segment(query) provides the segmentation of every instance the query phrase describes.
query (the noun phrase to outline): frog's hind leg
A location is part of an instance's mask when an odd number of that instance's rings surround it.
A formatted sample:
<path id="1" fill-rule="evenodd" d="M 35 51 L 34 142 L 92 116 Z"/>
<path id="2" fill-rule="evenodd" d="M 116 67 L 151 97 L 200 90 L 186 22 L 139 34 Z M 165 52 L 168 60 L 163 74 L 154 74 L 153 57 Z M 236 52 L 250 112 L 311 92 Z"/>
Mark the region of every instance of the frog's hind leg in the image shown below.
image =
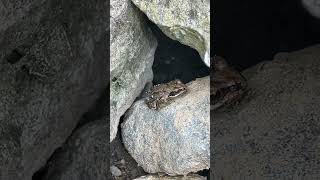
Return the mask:
<path id="1" fill-rule="evenodd" d="M 221 94 L 218 90 L 217 94 L 213 95 L 210 96 L 210 109 L 213 110 L 218 109 L 225 105 L 226 103 L 227 105 L 228 99 L 225 98 L 223 94 Z"/>
<path id="2" fill-rule="evenodd" d="M 245 93 L 245 91 L 241 90 L 237 91 L 236 91 L 223 94 L 221 91 L 220 97 L 210 97 L 210 99 L 212 103 L 210 106 L 210 109 L 213 110 L 219 109 L 223 107 L 224 108 L 226 108 L 232 106 L 237 105 Z"/>

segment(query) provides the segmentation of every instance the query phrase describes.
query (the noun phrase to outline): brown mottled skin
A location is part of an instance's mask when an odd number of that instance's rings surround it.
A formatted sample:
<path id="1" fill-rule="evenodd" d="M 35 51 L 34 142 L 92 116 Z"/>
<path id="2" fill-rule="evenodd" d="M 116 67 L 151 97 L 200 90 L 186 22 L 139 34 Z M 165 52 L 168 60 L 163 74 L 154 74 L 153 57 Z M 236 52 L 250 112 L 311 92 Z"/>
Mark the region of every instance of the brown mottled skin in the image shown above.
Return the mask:
<path id="1" fill-rule="evenodd" d="M 243 95 L 247 86 L 247 84 L 245 78 L 238 72 L 227 64 L 227 63 L 222 57 L 218 56 L 214 56 L 213 63 L 213 69 L 210 74 L 211 78 L 210 92 L 211 106 L 211 110 L 214 110 L 224 106 L 226 106 L 235 102 L 239 100 Z"/>
<path id="2" fill-rule="evenodd" d="M 177 98 L 187 93 L 188 90 L 186 85 L 181 82 L 181 81 L 177 79 L 178 80 L 174 80 L 167 83 L 155 85 L 148 93 L 149 95 L 145 102 L 150 109 L 159 110 L 172 102 Z"/>

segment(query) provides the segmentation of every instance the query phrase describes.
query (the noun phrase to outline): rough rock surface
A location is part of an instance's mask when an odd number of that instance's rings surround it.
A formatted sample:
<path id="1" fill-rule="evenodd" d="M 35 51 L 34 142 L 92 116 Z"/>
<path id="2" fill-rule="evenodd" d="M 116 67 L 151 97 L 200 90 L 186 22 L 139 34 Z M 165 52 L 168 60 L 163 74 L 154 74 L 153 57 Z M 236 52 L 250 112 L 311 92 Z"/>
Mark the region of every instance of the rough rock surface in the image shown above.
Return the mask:
<path id="1" fill-rule="evenodd" d="M 132 4 L 130 0 L 111 0 L 111 17 L 110 21 L 111 31 L 110 46 L 111 65 L 110 70 L 111 74 L 110 101 L 111 116 L 110 123 L 110 141 L 112 141 L 116 136 L 120 118 L 131 105 L 142 90 L 147 82 L 152 81 L 153 75 L 151 69 L 157 42 L 150 29 L 147 28 L 143 14 Z"/>
<path id="2" fill-rule="evenodd" d="M 49 1 L 43 0 L 26 0 L 22 2 L 12 1 L 1 1 L 0 4 L 0 20 L 1 24 L 0 27 L 0 31 L 4 31 L 5 30 L 14 24 L 20 21 L 24 17 L 28 15 L 29 15 L 30 11 L 36 9 L 41 11 L 40 7 Z"/>
<path id="3" fill-rule="evenodd" d="M 119 130 L 118 133 L 116 137 L 110 144 L 110 167 L 114 166 L 118 168 L 121 172 L 121 176 L 116 176 L 112 173 L 113 176 L 108 179 L 113 180 L 122 180 L 133 179 L 147 174 L 147 173 L 143 171 L 143 170 L 130 155 L 125 148 L 122 142 L 120 135 L 121 135 Z"/>
<path id="4" fill-rule="evenodd" d="M 210 87 L 209 77 L 204 77 L 187 84 L 190 91 L 186 96 L 177 99 L 171 104 L 158 111 L 152 110 L 147 107 L 143 99 L 135 102 L 128 112 L 127 112 L 122 125 L 122 137 L 124 145 L 130 154 L 145 171 L 151 173 L 163 172 L 172 175 L 184 175 L 191 172 L 196 172 L 205 169 L 209 169 L 210 149 L 209 139 L 210 119 L 209 114 L 210 104 L 209 85 Z"/>
<path id="5" fill-rule="evenodd" d="M 320 131 L 320 45 L 289 53 L 281 53 L 275 56 L 274 60 L 269 62 L 264 62 L 248 70 L 244 74 L 248 80 L 248 84 L 251 89 L 239 105 L 235 106 L 231 109 L 211 112 L 213 118 L 211 131 L 213 156 L 213 165 L 212 170 L 215 179 L 317 179 L 320 175 L 320 158 L 319 149 L 320 139 L 319 140 Z"/>
<path id="6" fill-rule="evenodd" d="M 55 149 L 61 145 L 71 133 L 81 117 L 101 94 L 106 85 L 106 52 L 106 17 L 104 12 L 106 8 L 104 3 L 79 0 L 81 1 L 30 1 L 0 1 L 0 8 L 0 88 L 0 180 L 30 180 L 33 174 L 44 165 Z"/>
<path id="7" fill-rule="evenodd" d="M 169 1 L 167 0 L 163 1 L 157 0 L 132 0 L 138 8 L 142 10 L 148 17 L 152 21 L 169 37 L 193 48 L 197 50 L 207 66 L 210 66 L 210 0 L 173 0 Z"/>
<path id="8" fill-rule="evenodd" d="M 75 131 L 72 136 L 68 139 L 67 143 L 56 153 L 54 155 L 51 159 L 48 164 L 48 170 L 46 174 L 43 178 L 43 180 L 78 180 L 82 179 L 89 180 L 108 180 L 107 175 L 109 167 L 108 150 L 109 143 L 110 142 L 106 141 L 108 134 L 106 133 L 109 127 L 108 128 L 105 120 L 99 120 L 90 123 Z"/>
<path id="9" fill-rule="evenodd" d="M 190 175 L 183 177 L 185 176 L 179 177 L 165 176 L 151 175 L 147 175 L 149 176 L 144 176 L 134 179 L 135 180 L 206 180 L 207 178 L 202 176 L 194 175 Z"/>

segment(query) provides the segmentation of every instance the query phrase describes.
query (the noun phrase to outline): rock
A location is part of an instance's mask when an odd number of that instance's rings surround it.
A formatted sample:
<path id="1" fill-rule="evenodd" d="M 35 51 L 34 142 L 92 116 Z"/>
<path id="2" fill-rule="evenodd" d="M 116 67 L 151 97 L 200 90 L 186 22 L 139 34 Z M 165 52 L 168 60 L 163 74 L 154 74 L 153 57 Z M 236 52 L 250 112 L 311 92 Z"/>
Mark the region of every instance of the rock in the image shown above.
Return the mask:
<path id="1" fill-rule="evenodd" d="M 276 55 L 273 61 L 262 63 L 245 71 L 244 75 L 248 80 L 248 84 L 250 89 L 246 97 L 236 106 L 231 109 L 223 111 L 211 112 L 211 117 L 214 118 L 211 124 L 211 132 L 212 144 L 214 151 L 213 171 L 215 179 L 240 179 L 244 177 L 248 179 L 316 179 L 320 176 L 319 167 L 320 158 L 319 154 L 320 116 L 320 45 L 289 53 L 283 53 Z"/>
<path id="2" fill-rule="evenodd" d="M 105 140 L 110 136 L 105 133 L 108 129 L 107 124 L 104 120 L 98 120 L 90 123 L 75 131 L 73 134 L 57 153 L 54 154 L 48 164 L 48 169 L 46 175 L 41 179 L 46 180 L 78 180 L 82 179 L 89 180 L 104 180 L 108 179 L 107 174 L 109 166 L 108 165 L 108 150 L 109 142 Z M 122 172 L 114 166 L 110 168 L 111 172 L 118 175 Z"/>
<path id="3" fill-rule="evenodd" d="M 205 180 L 208 178 L 201 176 L 195 175 L 191 175 L 179 177 L 165 176 L 151 175 L 147 175 L 149 176 L 144 176 L 134 179 L 135 180 Z"/>
<path id="4" fill-rule="evenodd" d="M 1 13 L 6 14 L 0 18 L 0 109 L 0 180 L 31 180 L 33 174 L 43 166 L 51 155 L 66 139 L 75 127 L 80 118 L 99 97 L 106 85 L 107 70 L 106 39 L 106 26 L 105 5 L 102 3 L 98 5 L 88 1 L 59 1 L 54 3 L 50 1 L 2 1 L 0 5 Z"/>
<path id="5" fill-rule="evenodd" d="M 125 148 L 123 144 L 120 136 L 120 132 L 119 131 L 116 137 L 110 144 L 110 157 L 109 155 L 110 161 L 110 166 L 116 166 L 121 172 L 121 176 L 113 176 L 109 179 L 112 180 L 122 180 L 133 179 L 141 176 L 146 175 L 146 174 L 141 167 L 139 167 L 135 160 L 132 158 Z"/>
<path id="6" fill-rule="evenodd" d="M 313 16 L 317 18 L 320 18 L 320 0 L 301 0 L 303 7 Z"/>
<path id="7" fill-rule="evenodd" d="M 151 21 L 152 21 L 169 37 L 193 48 L 197 50 L 207 66 L 210 66 L 210 0 L 196 0 L 198 1 L 190 0 L 177 0 L 167 1 L 145 0 L 132 0 L 135 5 L 146 14 Z"/>
<path id="8" fill-rule="evenodd" d="M 120 159 L 120 162 L 123 166 L 126 162 L 123 158 L 121 161 Z"/>
<path id="9" fill-rule="evenodd" d="M 146 26 L 144 17 L 143 17 L 141 12 L 133 6 L 130 0 L 111 0 L 111 17 L 110 21 L 111 31 L 111 36 L 110 41 L 111 45 L 110 49 L 111 63 L 110 71 L 111 75 L 110 100 L 111 117 L 110 122 L 110 141 L 112 141 L 116 136 L 120 118 L 131 105 L 142 90 L 147 82 L 152 81 L 153 76 L 151 68 L 153 63 L 154 54 L 157 44 L 157 42 L 150 29 Z"/>
<path id="10" fill-rule="evenodd" d="M 149 173 L 154 173 L 163 172 L 172 175 L 185 175 L 191 172 L 196 172 L 205 169 L 209 169 L 210 150 L 209 137 L 210 121 L 209 112 L 210 106 L 209 77 L 204 77 L 187 84 L 190 90 L 188 94 L 182 98 L 178 98 L 173 103 L 159 111 L 152 110 L 147 107 L 143 99 L 135 102 L 129 111 L 127 112 L 122 125 L 122 136 L 123 142 L 126 148 L 131 155 L 144 170 Z"/>
<path id="11" fill-rule="evenodd" d="M 110 169 L 112 175 L 116 177 L 123 175 L 122 174 L 121 170 L 115 166 L 111 166 Z"/>

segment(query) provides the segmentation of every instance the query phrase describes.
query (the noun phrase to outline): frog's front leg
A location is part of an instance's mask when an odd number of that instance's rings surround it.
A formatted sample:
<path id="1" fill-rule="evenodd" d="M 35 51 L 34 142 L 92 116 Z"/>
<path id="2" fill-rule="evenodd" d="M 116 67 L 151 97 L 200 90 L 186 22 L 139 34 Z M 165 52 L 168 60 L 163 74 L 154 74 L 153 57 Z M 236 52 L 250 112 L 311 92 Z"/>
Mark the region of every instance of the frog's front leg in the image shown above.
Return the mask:
<path id="1" fill-rule="evenodd" d="M 222 91 L 221 89 L 218 89 L 211 99 L 212 103 L 210 107 L 211 110 L 214 110 L 219 108 L 223 106 L 227 106 L 233 104 L 241 99 L 244 93 L 244 90 L 240 89 L 241 90 L 231 91 L 227 92 L 227 93 Z"/>
<path id="2" fill-rule="evenodd" d="M 210 101 L 211 101 L 210 105 L 210 109 L 212 110 L 217 109 L 225 104 L 226 104 L 227 101 L 223 95 L 220 89 L 213 87 L 210 88 L 214 90 L 211 90 L 210 97 Z"/>

